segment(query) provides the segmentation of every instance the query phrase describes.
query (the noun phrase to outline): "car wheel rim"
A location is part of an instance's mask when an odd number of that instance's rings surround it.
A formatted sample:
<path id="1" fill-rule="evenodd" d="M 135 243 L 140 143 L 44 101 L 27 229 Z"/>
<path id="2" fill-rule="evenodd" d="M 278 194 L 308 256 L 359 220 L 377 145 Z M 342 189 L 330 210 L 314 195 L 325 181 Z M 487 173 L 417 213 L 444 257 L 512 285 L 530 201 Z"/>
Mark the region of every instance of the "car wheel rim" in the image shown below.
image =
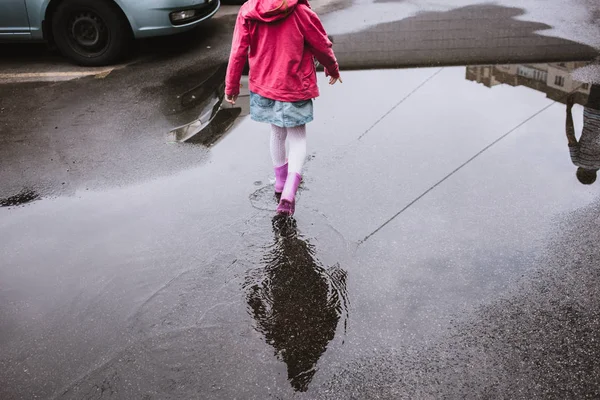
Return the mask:
<path id="1" fill-rule="evenodd" d="M 93 11 L 80 11 L 72 14 L 67 27 L 69 40 L 72 48 L 81 55 L 88 57 L 92 57 L 100 55 L 107 49 L 110 39 L 109 33 L 106 25 L 102 18 Z"/>

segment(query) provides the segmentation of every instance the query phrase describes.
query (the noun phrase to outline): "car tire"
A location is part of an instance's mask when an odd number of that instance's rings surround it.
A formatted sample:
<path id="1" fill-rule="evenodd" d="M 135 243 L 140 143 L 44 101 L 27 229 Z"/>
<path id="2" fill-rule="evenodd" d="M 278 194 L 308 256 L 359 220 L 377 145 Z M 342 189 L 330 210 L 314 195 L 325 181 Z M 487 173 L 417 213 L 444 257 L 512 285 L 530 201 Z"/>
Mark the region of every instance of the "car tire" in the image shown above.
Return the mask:
<path id="1" fill-rule="evenodd" d="M 126 53 L 132 41 L 132 34 L 130 26 L 125 16 L 118 6 L 107 0 L 64 0 L 58 6 L 51 18 L 52 33 L 55 44 L 63 55 L 79 65 L 88 66 L 101 66 L 111 64 L 121 59 Z"/>

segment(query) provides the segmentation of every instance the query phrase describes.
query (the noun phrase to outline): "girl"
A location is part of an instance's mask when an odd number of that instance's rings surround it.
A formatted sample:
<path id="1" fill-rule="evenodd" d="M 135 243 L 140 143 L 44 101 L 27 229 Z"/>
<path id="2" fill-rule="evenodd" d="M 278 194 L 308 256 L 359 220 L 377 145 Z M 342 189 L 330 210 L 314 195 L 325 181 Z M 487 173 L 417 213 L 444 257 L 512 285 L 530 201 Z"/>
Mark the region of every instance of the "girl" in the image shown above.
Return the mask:
<path id="1" fill-rule="evenodd" d="M 239 93 L 241 75 L 247 58 L 250 66 L 249 84 L 250 94 L 250 113 L 253 120 L 272 124 L 270 147 L 275 171 L 275 193 L 281 195 L 277 213 L 292 216 L 295 210 L 295 196 L 301 180 L 301 173 L 306 155 L 306 131 L 305 124 L 313 120 L 313 99 L 319 95 L 316 78 L 315 59 L 323 65 L 331 86 L 340 80 L 339 67 L 332 49 L 332 45 L 317 15 L 311 9 L 307 0 L 250 0 L 241 7 L 237 18 L 226 80 L 226 101 L 234 105 Z M 286 137 L 289 142 L 289 156 L 286 164 Z"/>

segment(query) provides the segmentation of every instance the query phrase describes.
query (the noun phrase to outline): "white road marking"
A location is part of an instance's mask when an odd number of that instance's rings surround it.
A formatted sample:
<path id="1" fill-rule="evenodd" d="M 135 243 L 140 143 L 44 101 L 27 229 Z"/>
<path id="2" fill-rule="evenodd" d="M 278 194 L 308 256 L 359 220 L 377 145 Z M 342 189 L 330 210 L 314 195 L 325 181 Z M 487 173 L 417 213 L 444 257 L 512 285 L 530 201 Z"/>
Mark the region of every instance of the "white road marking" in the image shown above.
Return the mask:
<path id="1" fill-rule="evenodd" d="M 51 82 L 66 81 L 91 76 L 95 76 L 98 78 L 104 78 L 110 74 L 113 69 L 108 69 L 110 70 L 92 71 L 45 72 L 19 73 L 0 74 L 0 84 L 32 82 Z"/>
<path id="2" fill-rule="evenodd" d="M 72 78 L 94 75 L 100 74 L 108 71 L 71 71 L 67 72 L 46 72 L 24 73 L 18 73 L 0 74 L 0 79 L 22 79 L 41 78 L 64 77 L 74 77 Z"/>
<path id="3" fill-rule="evenodd" d="M 134 62 L 103 68 L 83 69 L 71 71 L 24 72 L 6 73 L 0 73 L 0 84 L 32 82 L 46 82 L 65 81 L 92 76 L 98 79 L 105 79 L 109 74 L 115 70 L 121 69 L 133 63 Z"/>

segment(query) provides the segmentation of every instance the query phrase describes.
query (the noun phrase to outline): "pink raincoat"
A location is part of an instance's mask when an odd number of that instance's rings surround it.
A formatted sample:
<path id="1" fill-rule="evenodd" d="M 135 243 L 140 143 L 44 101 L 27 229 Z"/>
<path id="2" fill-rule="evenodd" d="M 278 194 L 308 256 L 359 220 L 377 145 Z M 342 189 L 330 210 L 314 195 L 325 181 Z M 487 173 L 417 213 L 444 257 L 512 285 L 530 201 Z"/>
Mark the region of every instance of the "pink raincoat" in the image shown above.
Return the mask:
<path id="1" fill-rule="evenodd" d="M 327 74 L 339 78 L 339 67 L 332 49 L 332 45 L 317 15 L 311 9 L 307 0 L 250 0 L 241 7 L 237 18 L 226 80 L 226 94 L 232 96 L 239 94 L 241 76 L 247 57 L 250 65 L 249 90 L 269 99 L 287 102 L 292 102 L 311 99 L 319 96 L 313 56 L 324 66 Z"/>

